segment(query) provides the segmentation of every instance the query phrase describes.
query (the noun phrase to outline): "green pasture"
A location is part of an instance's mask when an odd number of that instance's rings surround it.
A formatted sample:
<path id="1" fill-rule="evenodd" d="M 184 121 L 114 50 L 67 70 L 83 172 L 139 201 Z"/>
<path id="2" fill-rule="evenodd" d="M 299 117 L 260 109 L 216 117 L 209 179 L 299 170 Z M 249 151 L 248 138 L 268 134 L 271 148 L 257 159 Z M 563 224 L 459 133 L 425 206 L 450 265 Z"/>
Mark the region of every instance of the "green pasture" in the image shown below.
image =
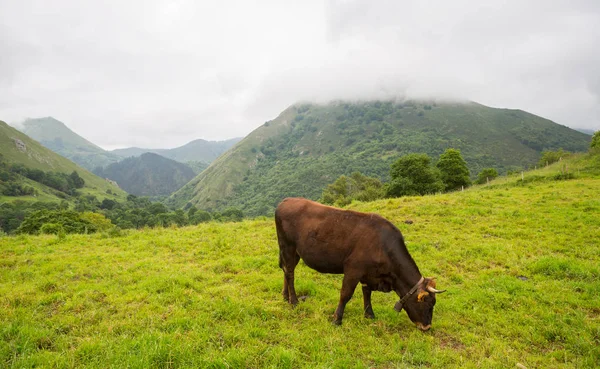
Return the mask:
<path id="1" fill-rule="evenodd" d="M 545 168 L 538 173 L 527 173 L 525 182 L 518 176 L 451 194 L 383 200 L 349 205 L 351 209 L 380 213 L 399 227 L 406 238 L 407 246 L 424 275 L 438 277 L 438 288 L 449 290 L 438 298 L 431 331 L 418 331 L 404 312 L 396 313 L 392 307 L 397 298 L 393 294 L 373 293 L 375 320 L 364 319 L 360 287 L 348 305 L 340 328 L 331 324 L 341 285 L 341 275 L 321 275 L 302 264 L 296 269 L 297 293 L 307 298 L 294 309 L 281 299 L 283 275 L 278 266 L 278 249 L 273 219 L 264 218 L 236 223 L 209 223 L 187 228 L 158 229 L 89 235 L 0 237 L 0 366 L 11 368 L 44 367 L 145 368 L 517 368 L 600 368 L 600 179 L 590 174 L 567 180 L 555 179 L 555 173 Z"/>

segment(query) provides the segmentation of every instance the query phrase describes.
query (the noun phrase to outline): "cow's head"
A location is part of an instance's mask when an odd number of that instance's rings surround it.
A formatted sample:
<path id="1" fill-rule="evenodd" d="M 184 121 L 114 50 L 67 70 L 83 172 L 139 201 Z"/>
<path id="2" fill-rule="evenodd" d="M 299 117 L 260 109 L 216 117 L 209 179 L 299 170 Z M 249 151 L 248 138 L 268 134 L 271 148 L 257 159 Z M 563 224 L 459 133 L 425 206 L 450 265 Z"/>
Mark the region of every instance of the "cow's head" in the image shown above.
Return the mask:
<path id="1" fill-rule="evenodd" d="M 402 304 L 399 301 L 394 308 L 398 311 L 405 309 L 411 321 L 415 323 L 420 330 L 426 331 L 431 327 L 433 311 L 436 301 L 436 294 L 439 293 L 445 292 L 445 290 L 439 290 L 435 289 L 436 284 L 433 278 L 425 278 L 414 293 Z"/>

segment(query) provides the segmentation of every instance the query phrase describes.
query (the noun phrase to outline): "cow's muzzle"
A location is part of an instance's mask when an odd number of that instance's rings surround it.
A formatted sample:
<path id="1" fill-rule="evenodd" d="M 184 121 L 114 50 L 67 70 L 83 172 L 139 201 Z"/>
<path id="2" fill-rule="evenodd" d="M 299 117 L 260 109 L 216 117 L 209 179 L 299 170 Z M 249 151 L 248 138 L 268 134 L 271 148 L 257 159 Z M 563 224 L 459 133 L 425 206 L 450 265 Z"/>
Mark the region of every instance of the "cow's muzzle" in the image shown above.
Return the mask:
<path id="1" fill-rule="evenodd" d="M 416 323 L 416 326 L 422 331 L 427 331 L 431 328 L 431 324 L 425 325 L 424 325 L 421 323 Z"/>

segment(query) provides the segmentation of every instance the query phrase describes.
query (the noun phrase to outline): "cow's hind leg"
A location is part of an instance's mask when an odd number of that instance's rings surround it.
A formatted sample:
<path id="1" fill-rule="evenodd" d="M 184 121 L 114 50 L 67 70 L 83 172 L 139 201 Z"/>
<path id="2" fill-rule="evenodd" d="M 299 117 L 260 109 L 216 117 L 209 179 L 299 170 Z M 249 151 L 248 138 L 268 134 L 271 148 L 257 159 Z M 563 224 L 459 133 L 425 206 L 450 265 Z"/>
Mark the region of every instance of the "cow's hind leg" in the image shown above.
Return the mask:
<path id="1" fill-rule="evenodd" d="M 296 305 L 298 301 L 295 290 L 294 281 L 294 272 L 295 268 L 299 262 L 300 258 L 298 254 L 296 253 L 295 248 L 285 247 L 280 250 L 280 265 L 284 273 L 284 278 L 282 294 L 284 299 L 288 301 L 291 305 Z"/>
<path id="2" fill-rule="evenodd" d="M 341 325 L 343 317 L 345 307 L 348 302 L 351 298 L 358 283 L 360 278 L 351 274 L 344 274 L 341 292 L 340 293 L 340 300 L 337 308 L 334 314 L 334 324 Z"/>
<path id="3" fill-rule="evenodd" d="M 363 296 L 364 304 L 364 314 L 365 318 L 369 318 L 371 319 L 375 318 L 371 303 L 371 290 L 368 286 L 363 284 L 362 287 Z"/>

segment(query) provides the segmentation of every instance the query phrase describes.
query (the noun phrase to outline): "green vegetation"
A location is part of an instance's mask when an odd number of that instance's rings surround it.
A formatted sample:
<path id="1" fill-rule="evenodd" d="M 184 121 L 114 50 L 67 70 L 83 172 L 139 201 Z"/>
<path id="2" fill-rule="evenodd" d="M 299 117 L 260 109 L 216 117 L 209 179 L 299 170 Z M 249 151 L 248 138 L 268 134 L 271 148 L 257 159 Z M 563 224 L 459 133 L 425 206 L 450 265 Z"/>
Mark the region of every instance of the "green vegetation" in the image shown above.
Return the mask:
<path id="1" fill-rule="evenodd" d="M 76 198 L 73 204 L 66 201 L 59 203 L 36 201 L 38 202 L 18 201 L 0 204 L 0 231 L 9 234 L 20 233 L 39 234 L 47 224 L 60 226 L 67 233 L 92 233 L 110 228 L 127 229 L 139 229 L 149 227 L 165 227 L 194 225 L 212 220 L 224 222 L 241 221 L 245 214 L 240 210 L 235 208 L 229 208 L 222 212 L 209 213 L 190 206 L 187 214 L 181 209 L 170 211 L 161 203 L 151 202 L 149 198 L 129 195 L 126 201 L 120 202 L 107 198 L 100 201 L 92 195 L 84 195 Z M 72 225 L 73 221 L 79 225 Z"/>
<path id="2" fill-rule="evenodd" d="M 484 168 L 477 176 L 477 180 L 474 182 L 477 184 L 484 184 L 498 177 L 498 173 L 496 169 L 494 168 Z"/>
<path id="3" fill-rule="evenodd" d="M 600 131 L 596 131 L 593 135 L 592 140 L 590 144 L 590 149 L 595 150 L 600 150 Z"/>
<path id="4" fill-rule="evenodd" d="M 426 154 L 410 154 L 402 157 L 392 164 L 390 172 L 391 179 L 386 188 L 386 197 L 395 197 L 430 194 L 439 192 L 444 188 L 444 184 L 441 180 L 439 170 L 431 165 L 431 158 Z"/>
<path id="5" fill-rule="evenodd" d="M 342 175 L 333 183 L 327 186 L 323 192 L 320 201 L 325 204 L 339 206 L 344 206 L 349 204 L 354 200 L 366 202 L 367 201 L 373 201 L 384 197 L 385 193 L 385 188 L 379 179 L 362 175 L 360 172 L 354 172 L 349 177 Z"/>
<path id="6" fill-rule="evenodd" d="M 571 153 L 560 149 L 556 151 L 543 151 L 540 159 L 538 162 L 538 166 L 542 167 L 545 166 L 552 164 L 561 160 L 567 157 L 572 154 Z"/>
<path id="7" fill-rule="evenodd" d="M 202 161 L 186 161 L 184 164 L 188 165 L 194 172 L 196 175 L 200 173 L 204 170 L 210 165 Z"/>
<path id="8" fill-rule="evenodd" d="M 75 199 L 73 189 L 77 189 L 77 195 L 90 195 L 101 199 L 106 198 L 111 198 L 115 200 L 124 200 L 126 196 L 125 192 L 103 179 L 78 166 L 69 160 L 53 152 L 19 131 L 0 121 L 0 153 L 2 157 L 3 167 L 17 168 L 16 172 L 18 176 L 8 180 L 0 178 L 0 181 L 9 181 L 23 188 L 32 187 L 33 192 L 29 189 L 19 198 L 28 201 L 53 201 L 60 202 L 64 199 L 73 205 Z M 0 203 L 14 200 L 15 193 L 8 198 L 0 194 Z M 73 172 L 77 173 L 78 179 L 73 177 Z M 85 183 L 82 187 L 78 187 L 81 182 Z"/>
<path id="9" fill-rule="evenodd" d="M 90 171 L 99 166 L 101 167 L 116 162 L 120 159 L 117 155 L 108 152 L 85 139 L 71 130 L 63 123 L 51 117 L 30 119 L 23 122 L 22 130 L 25 134 L 41 143 L 43 145 L 56 153 L 73 161 Z"/>
<path id="10" fill-rule="evenodd" d="M 210 222 L 191 227 L 102 232 L 91 235 L 53 235 L 0 237 L 0 367 L 86 367 L 339 368 L 516 368 L 518 363 L 527 368 L 596 368 L 600 366 L 600 243 L 600 199 L 600 157 L 575 156 L 566 160 L 575 179 L 559 181 L 556 177 L 564 171 L 562 162 L 521 175 L 498 178 L 489 184 L 447 194 L 351 203 L 351 209 L 378 213 L 394 222 L 404 234 L 410 252 L 425 275 L 438 277 L 438 287 L 449 290 L 438 298 L 431 331 L 419 332 L 405 314 L 392 310 L 397 297 L 379 292 L 372 295 L 376 320 L 364 319 L 360 287 L 348 305 L 342 327 L 330 324 L 338 299 L 342 276 L 320 274 L 301 264 L 296 270 L 297 294 L 308 297 L 293 310 L 281 297 L 283 275 L 277 264 L 278 250 L 273 219 L 246 220 L 239 223 Z"/>
<path id="11" fill-rule="evenodd" d="M 93 233 L 99 231 L 104 231 L 113 227 L 112 223 L 101 214 L 87 212 L 81 213 L 71 210 L 39 210 L 28 215 L 20 225 L 16 232 L 18 233 L 35 234 L 43 233 L 47 234 L 74 233 Z"/>
<path id="12" fill-rule="evenodd" d="M 54 172 L 45 172 L 38 169 L 29 169 L 21 165 L 12 165 L 10 169 L 13 172 L 61 192 L 67 194 L 76 195 L 76 190 L 84 187 L 85 181 L 78 175 L 77 171 L 73 171 L 70 175 L 64 173 Z"/>
<path id="13" fill-rule="evenodd" d="M 301 196 L 313 199 L 319 199 L 325 187 L 342 175 L 348 176 L 357 171 L 367 176 L 389 181 L 389 166 L 400 157 L 412 153 L 425 153 L 435 159 L 450 147 L 460 151 L 471 173 L 476 174 L 484 168 L 493 167 L 504 174 L 511 170 L 533 167 L 539 159 L 541 151 L 563 149 L 575 152 L 588 151 L 590 136 L 520 110 L 495 109 L 474 103 L 454 103 L 373 101 L 361 103 L 336 102 L 326 105 L 300 104 L 288 108 L 275 119 L 262 125 L 214 162 L 204 171 L 168 199 L 167 204 L 172 207 L 181 207 L 190 202 L 199 208 L 211 211 L 234 206 L 253 216 L 271 213 L 278 202 L 286 196 Z"/>
<path id="14" fill-rule="evenodd" d="M 444 185 L 445 191 L 452 191 L 467 187 L 471 185 L 470 173 L 467 164 L 461 155 L 460 151 L 455 149 L 450 148 L 440 155 L 439 159 L 436 165 L 440 172 L 440 177 Z"/>
<path id="15" fill-rule="evenodd" d="M 111 164 L 105 168 L 98 168 L 93 172 L 98 176 L 116 181 L 120 187 L 129 193 L 138 196 L 165 196 L 170 194 L 177 190 L 197 175 L 188 165 L 169 159 L 153 153 L 145 153 L 140 156 L 127 158 L 119 162 Z"/>

